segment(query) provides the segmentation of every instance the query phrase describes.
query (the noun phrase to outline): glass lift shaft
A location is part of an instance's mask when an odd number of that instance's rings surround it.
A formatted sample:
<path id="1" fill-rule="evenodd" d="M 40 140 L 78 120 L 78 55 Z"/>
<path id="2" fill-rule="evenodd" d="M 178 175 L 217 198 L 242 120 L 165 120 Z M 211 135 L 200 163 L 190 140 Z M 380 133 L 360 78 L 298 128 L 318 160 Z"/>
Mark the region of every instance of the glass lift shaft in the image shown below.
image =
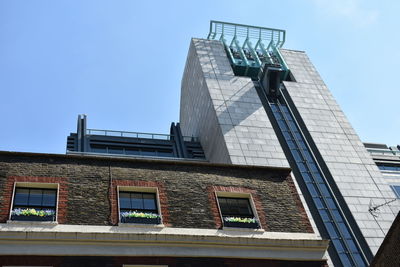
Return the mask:
<path id="1" fill-rule="evenodd" d="M 273 98 L 269 97 L 268 102 L 281 132 L 289 149 L 297 167 L 300 172 L 305 184 L 322 221 L 338 256 L 343 266 L 366 266 L 366 263 L 360 250 L 344 218 L 341 210 L 330 189 L 322 172 L 308 146 L 292 114 L 284 101 L 283 97 Z"/>

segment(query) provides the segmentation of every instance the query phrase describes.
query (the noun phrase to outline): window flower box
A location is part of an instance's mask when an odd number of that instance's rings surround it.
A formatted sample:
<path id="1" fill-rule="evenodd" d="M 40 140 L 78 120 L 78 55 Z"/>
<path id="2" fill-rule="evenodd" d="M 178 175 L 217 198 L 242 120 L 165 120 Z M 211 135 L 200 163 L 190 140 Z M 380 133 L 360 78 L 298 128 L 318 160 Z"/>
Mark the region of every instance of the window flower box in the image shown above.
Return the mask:
<path id="1" fill-rule="evenodd" d="M 13 209 L 11 213 L 11 220 L 16 221 L 54 221 L 55 217 L 55 211 L 53 210 L 45 210 L 25 209 Z"/>
<path id="2" fill-rule="evenodd" d="M 149 213 L 137 212 L 133 211 L 135 212 L 122 212 L 121 215 L 121 223 L 127 223 L 146 224 L 160 224 L 161 222 L 161 217 L 157 214 Z"/>
<path id="3" fill-rule="evenodd" d="M 224 217 L 224 218 L 223 222 L 225 227 L 243 228 L 258 229 L 259 227 L 259 225 L 255 218 L 248 218 L 230 217 Z"/>

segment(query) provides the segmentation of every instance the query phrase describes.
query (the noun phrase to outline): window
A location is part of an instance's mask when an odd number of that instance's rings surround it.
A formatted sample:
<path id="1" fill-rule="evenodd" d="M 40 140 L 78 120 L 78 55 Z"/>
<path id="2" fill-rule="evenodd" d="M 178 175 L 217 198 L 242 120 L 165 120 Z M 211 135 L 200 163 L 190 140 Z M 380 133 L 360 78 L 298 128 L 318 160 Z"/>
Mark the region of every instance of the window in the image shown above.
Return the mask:
<path id="1" fill-rule="evenodd" d="M 391 185 L 392 190 L 394 191 L 398 199 L 399 198 L 400 200 L 400 185 Z"/>
<path id="2" fill-rule="evenodd" d="M 400 172 L 400 166 L 392 165 L 387 165 L 389 164 L 383 165 L 384 164 L 379 164 L 378 167 L 380 170 L 387 171 L 391 171 Z"/>
<path id="3" fill-rule="evenodd" d="M 14 221 L 55 221 L 56 215 L 57 189 L 51 188 L 22 187 L 16 185 L 15 189 L 14 198 L 10 219 Z"/>
<path id="4" fill-rule="evenodd" d="M 218 193 L 218 201 L 224 227 L 228 227 L 251 228 L 259 228 L 259 224 L 253 211 L 251 203 L 251 199 L 248 197 L 232 197 L 220 196 Z"/>
<path id="5" fill-rule="evenodd" d="M 160 213 L 158 207 L 157 188 L 125 188 L 123 187 L 119 189 L 119 202 L 120 222 L 123 223 L 155 224 L 161 224 L 161 218 Z M 136 191 L 141 189 L 147 192 L 143 192 Z M 135 191 L 128 191 L 129 189 Z"/>

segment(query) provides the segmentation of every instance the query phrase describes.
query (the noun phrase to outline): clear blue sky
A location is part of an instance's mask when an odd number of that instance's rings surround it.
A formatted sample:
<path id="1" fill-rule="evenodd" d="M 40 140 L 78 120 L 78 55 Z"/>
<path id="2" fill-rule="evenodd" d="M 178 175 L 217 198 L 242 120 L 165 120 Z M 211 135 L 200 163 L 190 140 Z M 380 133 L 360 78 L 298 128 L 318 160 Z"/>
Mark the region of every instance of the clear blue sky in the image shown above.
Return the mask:
<path id="1" fill-rule="evenodd" d="M 69 133 L 75 131 L 77 115 L 84 113 L 88 115 L 88 127 L 92 128 L 147 132 L 168 133 L 170 122 L 179 120 L 180 83 L 191 37 L 207 37 L 210 19 L 285 29 L 287 33 L 286 48 L 306 51 L 359 135 L 363 141 L 386 143 L 390 145 L 399 144 L 400 120 L 399 112 L 400 96 L 400 86 L 397 81 L 400 61 L 399 1 L 326 0 L 260 1 L 176 1 L 70 0 L 44 1 L 0 0 L 0 86 L 1 94 L 0 117 L 1 121 L 0 150 L 65 153 L 66 138 Z"/>

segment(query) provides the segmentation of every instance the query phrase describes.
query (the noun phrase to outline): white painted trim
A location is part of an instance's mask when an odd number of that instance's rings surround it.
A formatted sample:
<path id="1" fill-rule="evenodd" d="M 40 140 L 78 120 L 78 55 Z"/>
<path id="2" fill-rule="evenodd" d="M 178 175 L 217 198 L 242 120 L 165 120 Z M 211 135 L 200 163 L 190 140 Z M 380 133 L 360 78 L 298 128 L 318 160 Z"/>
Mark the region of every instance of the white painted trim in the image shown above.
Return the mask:
<path id="1" fill-rule="evenodd" d="M 107 226 L 66 225 L 26 225 L 0 224 L 0 255 L 57 255 L 104 256 L 160 256 L 183 257 L 220 257 L 289 260 L 324 260 L 324 254 L 328 246 L 328 241 L 317 238 L 315 234 L 305 233 L 294 233 L 230 231 L 211 229 L 181 228 L 146 228 Z"/>
<path id="2" fill-rule="evenodd" d="M 14 182 L 13 186 L 13 190 L 12 195 L 11 203 L 9 211 L 9 216 L 8 220 L 11 221 L 11 214 L 14 204 L 14 199 L 16 187 L 16 183 Z"/>
<path id="3" fill-rule="evenodd" d="M 9 217 L 7 223 L 12 221 L 11 218 L 11 212 L 13 208 L 14 204 L 14 199 L 17 186 L 19 188 L 29 188 L 48 189 L 56 189 L 57 191 L 56 208 L 55 221 L 51 222 L 53 223 L 57 223 L 58 221 L 58 211 L 59 197 L 60 187 L 59 183 L 53 183 L 33 182 L 14 182 L 12 196 L 10 208 L 9 213 Z"/>
<path id="4" fill-rule="evenodd" d="M 159 192 L 158 187 L 151 187 L 131 186 L 117 186 L 117 194 L 118 202 L 117 200 L 118 218 L 118 224 L 121 225 L 136 225 L 140 226 L 140 224 L 129 224 L 121 223 L 120 220 L 120 199 L 119 195 L 120 191 L 128 192 L 149 193 L 155 193 L 156 197 L 158 215 L 160 216 L 160 222 L 161 222 L 158 226 L 164 226 L 163 223 L 163 217 L 161 211 L 161 205 L 159 197 Z"/>
<path id="5" fill-rule="evenodd" d="M 219 191 L 215 191 L 216 201 L 217 199 L 218 208 L 223 227 L 223 229 L 228 230 L 232 230 L 241 229 L 241 228 L 224 227 L 222 212 L 221 211 L 219 202 L 218 197 L 237 198 L 241 198 L 248 199 L 250 204 L 250 206 L 253 212 L 254 217 L 257 221 L 259 225 L 260 228 L 256 229 L 245 229 L 248 231 L 252 231 L 259 230 L 263 231 L 260 219 L 259 218 L 257 210 L 255 206 L 253 198 L 251 193 L 241 192 L 233 192 Z"/>
<path id="6" fill-rule="evenodd" d="M 52 183 L 34 182 L 15 182 L 15 187 L 26 188 L 30 188 L 47 189 L 58 189 L 58 183 Z"/>

